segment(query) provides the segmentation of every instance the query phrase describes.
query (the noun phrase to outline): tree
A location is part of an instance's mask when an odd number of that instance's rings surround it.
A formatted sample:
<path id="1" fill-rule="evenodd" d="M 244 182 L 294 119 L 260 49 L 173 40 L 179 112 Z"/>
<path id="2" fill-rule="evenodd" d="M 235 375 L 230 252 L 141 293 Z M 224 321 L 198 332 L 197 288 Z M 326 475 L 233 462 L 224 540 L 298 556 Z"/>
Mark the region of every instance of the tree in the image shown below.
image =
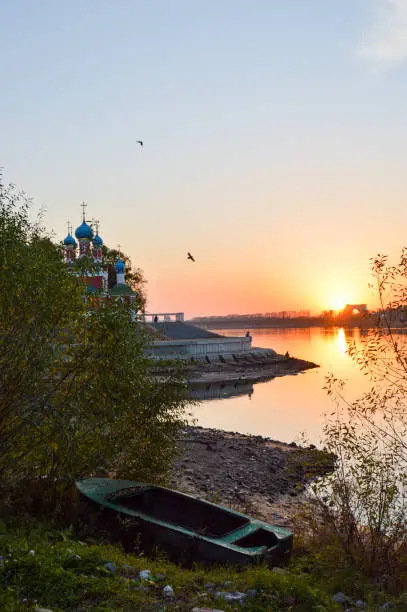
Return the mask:
<path id="1" fill-rule="evenodd" d="M 116 474 L 153 481 L 165 479 L 168 465 L 175 453 L 177 432 L 185 423 L 185 382 L 179 371 L 171 370 L 158 384 L 145 351 L 148 342 L 143 324 L 133 322 L 131 303 L 99 303 L 97 298 L 85 297 L 83 286 L 78 276 L 70 274 L 62 260 L 58 247 L 52 243 L 41 225 L 41 220 L 30 221 L 30 200 L 12 186 L 6 187 L 0 183 L 0 388 L 0 488 L 3 494 L 18 491 L 23 481 L 42 481 L 47 499 L 55 505 L 59 493 L 69 487 L 77 477 L 90 474 L 99 466 L 115 470 Z"/>
<path id="2" fill-rule="evenodd" d="M 395 266 L 389 265 L 385 256 L 379 255 L 372 260 L 372 272 L 380 306 L 374 327 L 360 344 L 351 343 L 347 352 L 371 381 L 371 389 L 355 402 L 346 401 L 344 382 L 331 375 L 327 379 L 326 388 L 337 408 L 328 415 L 324 431 L 327 449 L 337 456 L 336 471 L 313 487 L 318 512 L 313 508 L 308 523 L 319 546 L 321 537 L 330 543 L 336 557 L 334 563 L 338 564 L 338 550 L 341 550 L 347 563 L 371 576 L 386 581 L 387 586 L 396 589 L 402 588 L 407 574 L 407 525 L 406 520 L 407 482 L 407 346 L 404 334 L 400 332 L 400 317 L 407 305 L 407 251 L 403 250 L 399 264 Z"/>
<path id="3" fill-rule="evenodd" d="M 147 282 L 140 267 L 133 269 L 131 260 L 129 256 L 118 250 L 109 248 L 103 245 L 102 250 L 104 263 L 108 265 L 108 287 L 109 289 L 116 284 L 116 274 L 115 265 L 119 257 L 125 262 L 125 281 L 132 289 L 138 293 L 139 297 L 141 311 L 145 310 L 146 303 L 145 286 Z"/>

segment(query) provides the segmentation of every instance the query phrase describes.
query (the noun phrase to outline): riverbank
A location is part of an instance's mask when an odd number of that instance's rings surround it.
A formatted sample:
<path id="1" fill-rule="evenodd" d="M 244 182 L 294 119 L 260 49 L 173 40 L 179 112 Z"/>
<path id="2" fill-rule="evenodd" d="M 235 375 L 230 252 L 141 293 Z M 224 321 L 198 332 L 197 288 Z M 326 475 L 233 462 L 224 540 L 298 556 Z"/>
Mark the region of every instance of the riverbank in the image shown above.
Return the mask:
<path id="1" fill-rule="evenodd" d="M 181 454 L 171 473 L 171 486 L 190 494 L 225 506 L 234 508 L 255 517 L 287 528 L 292 525 L 292 518 L 304 496 L 305 488 L 311 479 L 333 470 L 334 457 L 313 447 L 300 447 L 295 443 L 287 444 L 267 438 L 198 427 L 189 427 L 184 430 L 179 442 Z"/>
<path id="2" fill-rule="evenodd" d="M 276 377 L 288 375 L 294 375 L 306 370 L 319 367 L 316 363 L 293 357 L 286 357 L 283 355 L 271 355 L 271 352 L 265 350 L 261 353 L 261 349 L 257 349 L 257 353 L 236 356 L 232 358 L 195 363 L 187 366 L 187 375 L 188 381 L 191 385 L 195 384 L 229 382 L 260 382 Z"/>
<path id="3" fill-rule="evenodd" d="M 125 553 L 122 546 L 109 544 L 106 537 L 75 535 L 72 528 L 45 518 L 43 523 L 26 515 L 14 516 L 1 520 L 0 562 L 0 608 L 4 610 L 32 610 L 39 612 L 102 610 L 139 610 L 155 612 L 159 610 L 194 612 L 232 612 L 240 609 L 250 612 L 264 610 L 299 611 L 331 611 L 364 609 L 371 611 L 394 609 L 405 610 L 403 595 L 398 600 L 384 591 L 381 585 L 360 577 L 351 567 L 331 566 L 324 560 L 324 549 L 315 555 L 309 550 L 295 550 L 291 560 L 286 568 L 271 568 L 261 565 L 243 569 L 230 566 L 195 567 L 188 569 L 170 562 L 159 554 L 149 557 L 136 548 L 135 554 Z M 222 465 L 227 465 L 231 477 L 242 494 L 254 492 L 263 486 L 262 496 L 271 500 L 278 498 L 282 491 L 296 494 L 296 484 L 302 486 L 308 479 L 304 466 L 312 476 L 325 471 L 330 464 L 328 458 L 312 447 L 302 448 L 294 444 L 285 444 L 266 438 L 192 427 L 187 427 L 180 438 L 183 454 L 173 476 L 189 476 L 181 465 L 188 465 L 197 489 L 208 491 L 197 474 L 210 476 L 217 486 L 225 476 Z M 218 502 L 225 503 L 226 485 L 217 490 Z M 250 514 L 257 515 L 260 509 L 253 507 Z"/>

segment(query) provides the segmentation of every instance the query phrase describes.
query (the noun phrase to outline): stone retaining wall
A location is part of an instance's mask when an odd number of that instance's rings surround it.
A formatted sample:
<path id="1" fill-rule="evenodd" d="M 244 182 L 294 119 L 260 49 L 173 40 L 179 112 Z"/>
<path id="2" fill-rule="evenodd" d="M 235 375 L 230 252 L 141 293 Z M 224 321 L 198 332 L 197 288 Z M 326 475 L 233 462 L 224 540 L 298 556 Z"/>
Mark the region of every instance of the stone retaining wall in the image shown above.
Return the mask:
<path id="1" fill-rule="evenodd" d="M 187 340 L 166 340 L 154 341 L 152 345 L 148 350 L 149 354 L 155 357 L 160 358 L 177 355 L 181 356 L 196 357 L 207 355 L 212 355 L 240 353 L 249 352 L 251 349 L 251 337 L 225 337 L 212 339 L 211 338 Z"/>

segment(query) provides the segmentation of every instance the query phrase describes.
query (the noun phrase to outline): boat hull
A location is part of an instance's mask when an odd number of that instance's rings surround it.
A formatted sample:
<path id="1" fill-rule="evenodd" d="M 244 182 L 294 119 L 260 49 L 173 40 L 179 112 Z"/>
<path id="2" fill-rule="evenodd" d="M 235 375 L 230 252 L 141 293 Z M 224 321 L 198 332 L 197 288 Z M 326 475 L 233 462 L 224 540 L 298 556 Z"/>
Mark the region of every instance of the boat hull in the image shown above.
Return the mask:
<path id="1" fill-rule="evenodd" d="M 104 511 L 99 517 L 99 525 L 109 525 L 109 520 L 114 517 L 114 525 L 110 523 L 110 535 L 128 545 L 142 536 L 143 545 L 150 549 L 156 546 L 163 550 L 173 559 L 186 564 L 194 562 L 225 563 L 245 565 L 257 562 L 266 562 L 272 565 L 282 564 L 289 556 L 292 548 L 292 533 L 283 528 L 260 521 L 218 505 L 203 501 L 182 493 L 161 487 L 139 483 L 132 481 L 101 478 L 90 478 L 77 481 L 76 486 L 82 496 Z"/>

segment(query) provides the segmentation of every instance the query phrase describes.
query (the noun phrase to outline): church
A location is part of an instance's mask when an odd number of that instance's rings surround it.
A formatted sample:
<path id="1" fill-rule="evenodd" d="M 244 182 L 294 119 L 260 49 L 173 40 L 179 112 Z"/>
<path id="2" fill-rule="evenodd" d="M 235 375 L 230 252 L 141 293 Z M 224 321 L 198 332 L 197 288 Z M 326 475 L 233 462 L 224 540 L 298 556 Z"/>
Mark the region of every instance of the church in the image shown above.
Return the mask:
<path id="1" fill-rule="evenodd" d="M 99 233 L 98 221 L 86 221 L 85 212 L 86 204 L 82 204 L 83 211 L 82 221 L 73 234 L 72 225 L 68 225 L 68 233 L 63 242 L 65 262 L 70 272 L 82 280 L 88 296 L 93 295 L 97 306 L 109 300 L 133 304 L 134 319 L 146 324 L 146 329 L 152 331 L 153 339 L 146 352 L 155 359 L 179 359 L 194 360 L 194 364 L 203 361 L 206 366 L 214 362 L 218 368 L 228 364 L 235 369 L 238 358 L 249 359 L 254 363 L 260 358 L 275 359 L 276 352 L 271 349 L 252 348 L 250 335 L 242 337 L 226 337 L 184 322 L 183 312 L 169 313 L 146 313 L 139 309 L 138 293 L 127 284 L 125 278 L 125 263 L 119 253 L 116 262 L 104 260 L 103 240 Z M 116 275 L 116 283 L 112 285 L 109 281 L 109 267 L 112 271 L 113 264 Z"/>
<path id="2" fill-rule="evenodd" d="M 103 241 L 99 233 L 98 222 L 93 223 L 85 220 L 85 204 L 82 204 L 83 212 L 82 223 L 75 229 L 75 239 L 72 233 L 72 226 L 68 223 L 68 233 L 63 242 L 66 264 L 71 273 L 80 276 L 84 283 L 88 295 L 94 294 L 99 296 L 125 299 L 131 302 L 137 298 L 137 293 L 125 282 L 125 264 L 119 255 L 114 267 L 116 272 L 116 283 L 110 287 L 108 281 L 108 271 L 109 265 L 103 261 Z M 96 227 L 94 232 L 93 225 Z"/>

